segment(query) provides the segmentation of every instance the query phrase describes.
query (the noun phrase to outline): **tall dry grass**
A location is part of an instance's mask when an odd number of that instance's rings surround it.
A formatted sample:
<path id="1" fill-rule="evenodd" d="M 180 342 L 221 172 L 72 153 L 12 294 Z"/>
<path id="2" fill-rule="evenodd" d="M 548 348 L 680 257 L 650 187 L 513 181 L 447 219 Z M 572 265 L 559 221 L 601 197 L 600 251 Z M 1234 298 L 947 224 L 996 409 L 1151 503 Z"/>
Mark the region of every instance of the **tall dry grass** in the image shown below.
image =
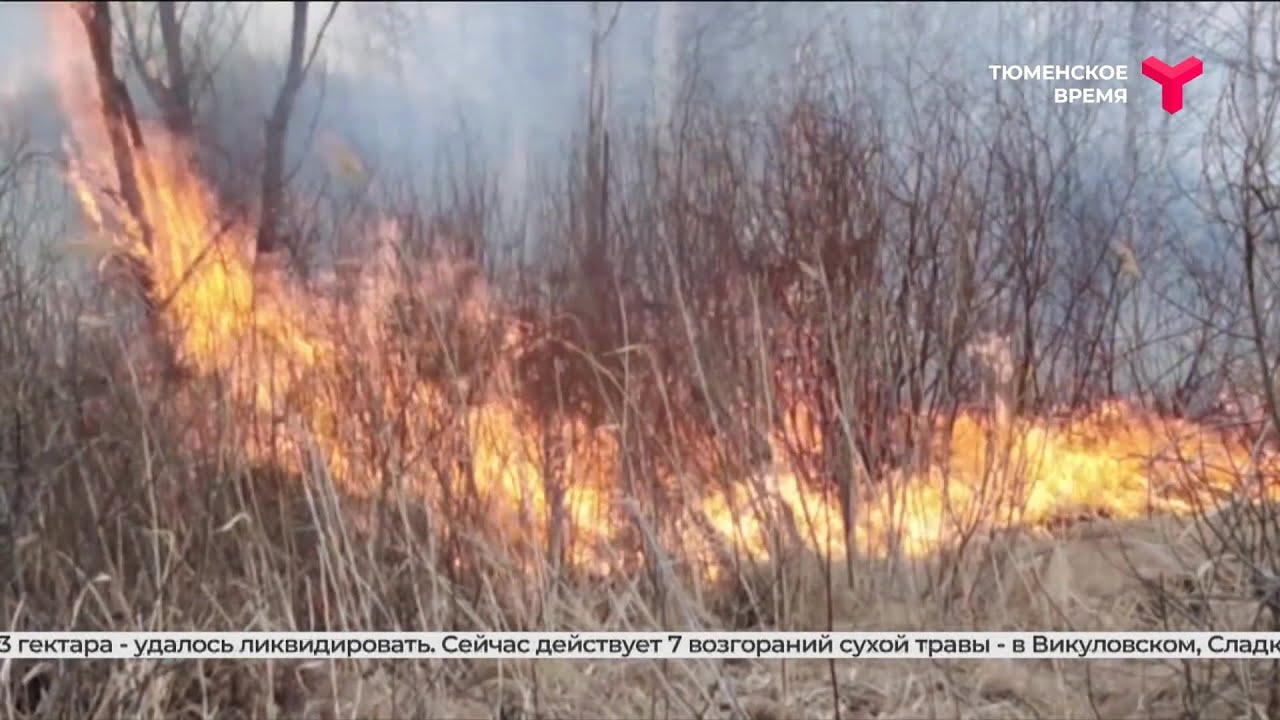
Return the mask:
<path id="1" fill-rule="evenodd" d="M 242 438 L 280 428 L 251 426 L 228 402 L 218 377 L 194 377 L 160 363 L 166 342 L 130 318 L 131 298 L 64 272 L 68 260 L 32 255 L 31 243 L 56 232 L 34 220 L 64 200 L 26 192 L 61 170 L 17 146 L 0 163 L 0 353 L 4 547 L 0 609 L 11 630 L 712 629 L 1121 629 L 1258 627 L 1274 606 L 1266 559 L 1275 537 L 1272 510 L 1204 508 L 1198 517 L 1095 522 L 1059 530 L 989 531 L 990 518 L 972 518 L 959 545 L 923 559 L 869 554 L 874 539 L 850 534 L 847 553 L 810 551 L 803 523 L 770 527 L 768 562 L 726 542 L 708 560 L 671 541 L 679 506 L 703 487 L 744 485 L 763 507 L 767 466 L 785 462 L 807 486 L 837 499 L 850 528 L 866 492 L 895 493 L 894 480 L 934 463 L 937 424 L 989 399 L 964 350 L 991 329 L 1016 337 L 1008 401 L 1011 413 L 1098 399 L 1103 387 L 1065 389 L 1045 378 L 1106 376 L 1122 348 L 1083 356 L 1070 350 L 1103 337 L 1107 312 L 1050 324 L 1078 278 L 1054 281 L 1054 252 L 1077 244 L 1061 200 L 1040 193 L 1058 180 L 1052 156 L 1011 114 L 998 150 L 940 95 L 901 145 L 855 87 L 835 95 L 804 87 L 752 124 L 717 102 L 691 103 L 675 147 L 655 148 L 644 135 L 612 131 L 604 165 L 543 189 L 534 254 L 497 256 L 492 191 L 460 182 L 433 207 L 390 194 L 378 200 L 401 218 L 398 261 L 411 271 L 402 276 L 381 353 L 411 359 L 417 382 L 452 388 L 431 437 L 398 438 L 397 409 L 357 371 L 308 388 L 369 427 L 347 454 L 367 459 L 368 477 L 338 477 L 299 445 L 300 458 L 249 461 Z M 786 717 L 1267 717 L 1275 707 L 1276 671 L 1267 663 L 869 662 L 110 662 L 5 665 L 0 690 L 6 716 L 188 717 L 782 718 Z M 546 432 L 543 473 L 553 517 L 576 478 L 557 471 L 564 417 L 608 428 L 620 450 L 608 481 L 623 490 L 618 547 L 640 560 L 605 577 L 577 571 L 571 535 L 536 546 L 495 545 L 491 513 L 465 486 L 471 456 L 458 428 L 469 404 L 494 397 L 524 409 Z M 445 506 L 433 512 L 400 481 L 407 469 L 377 464 L 409 445 L 423 451 L 415 468 L 445 486 Z M 522 327 L 519 344 L 463 311 L 480 289 Z M 1094 242 L 1101 268 L 1111 246 Z M 766 440 L 781 433 L 783 458 Z M 353 482 L 379 491 L 352 495 Z"/>

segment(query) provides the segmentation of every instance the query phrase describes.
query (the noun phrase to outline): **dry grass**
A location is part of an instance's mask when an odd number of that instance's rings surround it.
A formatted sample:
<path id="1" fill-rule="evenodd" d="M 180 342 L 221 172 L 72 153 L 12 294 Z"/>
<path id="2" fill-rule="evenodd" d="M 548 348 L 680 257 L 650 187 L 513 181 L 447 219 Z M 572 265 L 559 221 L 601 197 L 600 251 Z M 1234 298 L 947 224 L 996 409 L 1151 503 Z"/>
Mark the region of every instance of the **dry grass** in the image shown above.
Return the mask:
<path id="1" fill-rule="evenodd" d="M 782 583 L 774 565 L 745 573 L 730 586 L 706 586 L 693 578 L 669 576 L 659 598 L 643 577 L 573 583 L 528 575 L 502 563 L 500 549 L 489 548 L 492 564 L 455 577 L 442 570 L 431 535 L 409 511 L 374 530 L 349 521 L 372 513 L 368 506 L 348 500 L 321 477 L 300 478 L 196 465 L 175 446 L 161 451 L 141 422 L 116 429 L 136 443 L 107 450 L 109 437 L 88 444 L 80 454 L 22 478 L 40 488 L 14 526 L 7 561 L 12 580 L 2 598 L 4 615 L 14 629 L 52 628 L 258 630 L 441 628 L 619 630 L 727 627 L 747 596 L 782 607 L 755 608 L 753 615 L 780 618 L 785 628 L 826 628 L 828 582 L 822 561 L 802 550 L 785 557 Z M 609 661 L 538 662 L 102 662 L 7 668 L 10 694 L 43 688 L 34 716 L 164 717 L 699 718 L 829 718 L 838 699 L 843 718 L 1180 717 L 1187 712 L 1186 682 L 1197 684 L 1198 717 L 1247 717 L 1247 703 L 1265 705 L 1270 663 L 1194 664 L 1110 661 L 838 662 L 833 673 L 826 662 Z M 1259 610 L 1227 572 L 1206 572 L 1213 549 L 1198 541 L 1191 522 L 1168 518 L 1143 521 L 1086 523 L 1052 534 L 1041 531 L 1008 532 L 974 545 L 961 557 L 932 557 L 910 564 L 861 563 L 832 581 L 832 628 L 847 630 L 1249 628 Z M 1167 608 L 1202 596 L 1215 597 L 1187 619 Z M 940 565 L 959 563 L 947 587 L 930 585 Z M 24 705 L 12 696 L 9 711 L 22 714 Z"/>
<path id="2" fill-rule="evenodd" d="M 1027 147 L 995 157 L 982 142 L 948 141 L 901 174 L 885 159 L 894 144 L 855 96 L 833 106 L 801 99 L 777 112 L 764 132 L 697 116 L 676 171 L 645 165 L 654 153 L 613 148 L 617 189 L 574 188 L 550 219 L 542 275 L 500 285 L 533 342 L 517 362 L 467 311 L 489 298 L 440 286 L 472 285 L 472 256 L 462 271 L 413 276 L 382 352 L 343 347 L 345 377 L 292 384 L 294 407 L 327 403 L 325 420 L 363 440 L 338 449 L 364 463 L 359 478 L 331 470 L 300 429 L 241 412 L 212 369 L 195 378 L 155 359 L 156 329 L 123 318 L 124 298 L 87 296 L 85 282 L 60 285 L 17 249 L 35 231 L 0 187 L 0 323 L 0 618 L 12 630 L 685 630 L 756 627 L 814 630 L 1276 629 L 1263 587 L 1276 555 L 1275 510 L 1203 510 L 1194 516 L 1095 521 L 1059 528 L 975 532 L 962 547 L 911 560 L 828 561 L 782 536 L 765 563 L 726 547 L 713 582 L 669 526 L 685 501 L 671 477 L 699 489 L 754 477 L 767 436 L 790 423 L 790 461 L 808 486 L 853 495 L 930 454 L 909 419 L 935 420 L 976 399 L 957 358 L 986 317 L 1003 314 L 1001 293 L 1050 265 L 1040 235 L 1048 217 L 1006 223 L 973 240 L 973 229 L 1001 217 L 1027 219 L 1047 161 L 1034 137 L 1000 137 Z M 1270 662 L 599 662 L 68 662 L 0 667 L 3 717 L 373 717 L 537 719 L 568 718 L 1008 718 L 1260 718 L 1280 714 L 1280 675 Z M 641 560 L 602 577 L 564 563 L 571 539 L 521 544 L 496 531 L 521 522 L 476 504 L 455 425 L 491 374 L 507 382 L 497 400 L 529 409 L 535 431 L 581 416 L 611 432 L 620 449 L 604 479 L 626 489 L 625 535 L 616 544 Z M 369 390 L 374 362 L 414 389 L 448 387 L 438 435 L 398 437 L 434 424 L 398 424 L 390 393 Z M 301 438 L 279 457 L 247 450 L 257 433 L 287 432 Z M 1064 334 L 1038 340 L 1035 358 L 1054 358 L 1095 339 Z M 483 246 L 485 211 L 467 209 L 455 245 Z M 606 267 L 632 267 L 615 285 L 579 268 L 594 251 Z M 600 200 L 608 228 L 583 229 L 573 207 Z M 908 176 L 935 179 L 908 192 L 910 208 L 893 199 L 895 183 Z M 425 477 L 447 491 L 428 504 L 410 486 Z M 546 486 L 583 480 L 544 464 Z M 926 227 L 903 255 L 899 234 Z M 389 459 L 414 455 L 416 478 Z M 1029 313 L 1050 300 L 1020 296 Z M 761 147 L 769 168 L 749 174 Z M 807 407 L 809 425 L 782 416 Z M 938 122 L 962 122 L 944 108 Z"/>
<path id="3" fill-rule="evenodd" d="M 0 409 L 6 444 L 2 617 L 12 630 L 86 629 L 297 630 L 471 629 L 655 630 L 763 627 L 853 630 L 1250 629 L 1266 617 L 1246 569 L 1274 532 L 1261 523 L 1249 548 L 1197 529 L 1214 523 L 1238 531 L 1249 517 L 1204 513 L 1199 518 L 1085 522 L 1053 532 L 1031 529 L 976 536 L 964 549 L 910 561 L 826 562 L 798 545 L 782 545 L 769 563 L 742 561 L 713 582 L 686 564 L 680 547 L 664 547 L 659 560 L 633 572 L 596 577 L 548 562 L 526 548 L 497 545 L 488 519 L 460 501 L 454 513 L 433 512 L 403 486 L 356 498 L 321 466 L 300 475 L 244 459 L 242 419 L 217 399 L 216 380 L 157 373 L 138 329 L 114 320 L 105 328 L 84 329 L 91 309 L 35 292 L 29 305 L 10 302 Z M 2 668 L 6 717 L 141 717 L 706 718 L 830 718 L 841 718 L 1178 717 L 1264 717 L 1277 676 L 1270 663 L 1198 663 L 1041 661 L 889 662 L 550 661 L 536 662 L 100 662 L 18 663 Z M 636 530 L 656 542 L 661 530 L 639 520 Z"/>

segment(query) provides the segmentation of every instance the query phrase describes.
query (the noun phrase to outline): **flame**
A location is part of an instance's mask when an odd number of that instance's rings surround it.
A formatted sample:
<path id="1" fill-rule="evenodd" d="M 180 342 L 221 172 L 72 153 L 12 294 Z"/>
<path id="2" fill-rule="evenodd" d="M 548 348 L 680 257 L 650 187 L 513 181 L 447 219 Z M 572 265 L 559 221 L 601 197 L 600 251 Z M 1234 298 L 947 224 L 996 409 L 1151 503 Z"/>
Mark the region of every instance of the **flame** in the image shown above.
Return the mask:
<path id="1" fill-rule="evenodd" d="M 500 541 L 548 544 L 557 533 L 576 549 L 573 560 L 607 565 L 626 500 L 615 478 L 619 449 L 614 432 L 568 419 L 554 433 L 563 456 L 562 488 L 548 482 L 545 433 L 516 402 L 490 398 L 459 411 L 448 386 L 421 381 L 412 368 L 377 350 L 389 341 L 385 309 L 394 301 L 396 225 L 385 222 L 374 235 L 378 252 L 362 271 L 356 299 L 340 302 L 303 288 L 253 256 L 253 227 L 222 214 L 180 144 L 158 127 L 146 127 L 147 146 L 134 154 L 145 218 L 131 218 L 106 199 L 112 168 L 94 91 L 75 20 L 55 11 L 54 36 L 59 48 L 58 80 L 65 111 L 73 118 L 75 162 L 68 179 L 93 229 L 149 268 L 161 317 L 175 335 L 179 360 L 201 377 L 221 379 L 238 416 L 278 429 L 270 433 L 247 432 L 242 445 L 254 459 L 325 471 L 353 493 L 374 494 L 388 476 L 384 457 L 381 466 L 353 450 L 372 442 L 370 426 L 344 406 L 342 392 L 358 392 L 378 406 L 399 408 L 404 438 L 441 438 L 440 429 L 460 412 L 467 468 L 428 472 L 420 458 L 439 449 L 403 441 L 391 480 L 414 489 L 430 504 L 447 491 L 475 494 Z M 1186 512 L 1197 499 L 1179 491 L 1178 476 L 1193 469 L 1207 492 L 1237 493 L 1249 475 L 1242 468 L 1273 473 L 1275 460 L 1186 421 L 1161 418 L 1121 402 L 1071 420 L 989 418 L 978 412 L 964 413 L 938 433 L 944 439 L 922 467 L 893 470 L 855 483 L 851 536 L 873 551 L 924 554 L 975 529 L 1049 521 L 1067 511 L 1094 509 L 1125 518 L 1157 511 Z M 786 463 L 687 499 L 681 544 L 690 549 L 712 546 L 733 545 L 752 560 L 767 561 L 777 553 L 784 534 L 820 552 L 844 553 L 847 526 L 833 491 L 817 491 Z M 492 300 L 482 296 L 461 312 L 474 317 L 502 315 Z M 441 281 L 428 273 L 415 279 L 419 284 Z M 779 432 L 773 457 L 785 457 Z M 152 245 L 143 242 L 142 225 L 151 229 Z M 551 519 L 551 507 L 563 507 L 562 518 Z"/>

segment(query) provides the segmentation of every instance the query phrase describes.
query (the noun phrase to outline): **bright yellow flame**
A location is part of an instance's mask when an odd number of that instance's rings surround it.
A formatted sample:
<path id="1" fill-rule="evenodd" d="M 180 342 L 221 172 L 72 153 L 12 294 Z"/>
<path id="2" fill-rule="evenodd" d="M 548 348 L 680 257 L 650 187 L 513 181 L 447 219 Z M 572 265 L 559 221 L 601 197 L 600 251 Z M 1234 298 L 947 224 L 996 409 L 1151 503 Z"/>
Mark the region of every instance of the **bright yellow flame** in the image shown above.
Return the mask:
<path id="1" fill-rule="evenodd" d="M 158 128 L 147 128 L 147 149 L 135 157 L 146 222 L 155 243 L 147 248 L 136 220 L 100 198 L 93 182 L 109 186 L 111 161 L 97 108 L 84 100 L 95 95 L 75 23 L 60 15 L 54 27 L 60 48 L 59 84 L 81 150 L 69 179 L 92 226 L 149 267 L 162 318 L 176 334 L 179 359 L 202 376 L 222 378 L 241 418 L 288 426 L 291 431 L 243 438 L 247 453 L 302 468 L 302 448 L 314 445 L 329 472 L 353 492 L 374 493 L 379 468 L 352 453 L 379 438 L 341 401 L 340 387 L 366 387 L 374 405 L 401 407 L 405 444 L 426 443 L 453 405 L 445 388 L 424 384 L 412 368 L 368 349 L 390 341 L 383 312 L 391 298 L 395 226 L 382 227 L 380 253 L 364 272 L 364 293 L 354 306 L 338 307 L 286 280 L 280 271 L 254 265 L 252 227 L 223 217 L 183 151 Z M 1188 423 L 1157 418 L 1119 403 L 1068 423 L 1017 419 L 1000 428 L 977 414 L 962 415 L 944 435 L 949 441 L 923 470 L 894 472 L 859 484 L 853 535 L 873 551 L 886 549 L 882 539 L 895 534 L 904 553 L 921 554 L 973 527 L 1043 522 L 1072 509 L 1100 509 L 1117 516 L 1136 516 L 1153 510 L 1182 511 L 1195 499 L 1172 491 L 1177 472 L 1191 466 L 1214 491 L 1234 490 L 1240 468 L 1250 466 L 1250 452 Z M 545 547 L 555 533 L 548 516 L 553 492 L 561 493 L 563 531 L 572 535 L 576 562 L 600 562 L 620 520 L 617 441 L 611 432 L 567 421 L 552 435 L 562 444 L 564 488 L 548 486 L 545 437 L 515 403 L 489 403 L 464 409 L 469 468 L 449 468 L 450 481 L 488 506 L 495 536 Z M 718 541 L 732 543 L 756 561 L 770 559 L 779 541 L 799 540 L 818 552 L 844 552 L 846 532 L 834 491 L 820 493 L 805 485 L 794 468 L 778 467 L 689 502 L 685 527 L 709 527 Z M 441 498 L 425 477 L 403 478 L 429 502 Z M 801 406 L 792 414 L 810 445 L 817 437 Z M 680 540 L 692 548 L 704 540 L 695 531 Z M 402 448 L 403 454 L 436 452 L 436 447 Z M 870 493 L 869 486 L 894 489 Z M 485 302 L 476 312 L 493 312 Z"/>

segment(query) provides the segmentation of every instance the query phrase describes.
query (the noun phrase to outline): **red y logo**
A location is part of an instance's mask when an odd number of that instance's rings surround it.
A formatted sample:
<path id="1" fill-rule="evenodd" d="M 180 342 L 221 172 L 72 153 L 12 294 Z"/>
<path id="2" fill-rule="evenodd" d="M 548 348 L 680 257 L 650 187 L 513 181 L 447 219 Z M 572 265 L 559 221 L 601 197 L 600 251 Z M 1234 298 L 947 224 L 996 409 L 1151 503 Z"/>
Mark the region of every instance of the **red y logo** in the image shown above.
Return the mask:
<path id="1" fill-rule="evenodd" d="M 1203 73 L 1203 64 L 1201 60 L 1193 56 L 1186 59 L 1172 68 L 1152 55 L 1142 62 L 1142 74 L 1160 84 L 1162 88 L 1162 108 L 1172 115 L 1183 108 L 1183 86 Z"/>

